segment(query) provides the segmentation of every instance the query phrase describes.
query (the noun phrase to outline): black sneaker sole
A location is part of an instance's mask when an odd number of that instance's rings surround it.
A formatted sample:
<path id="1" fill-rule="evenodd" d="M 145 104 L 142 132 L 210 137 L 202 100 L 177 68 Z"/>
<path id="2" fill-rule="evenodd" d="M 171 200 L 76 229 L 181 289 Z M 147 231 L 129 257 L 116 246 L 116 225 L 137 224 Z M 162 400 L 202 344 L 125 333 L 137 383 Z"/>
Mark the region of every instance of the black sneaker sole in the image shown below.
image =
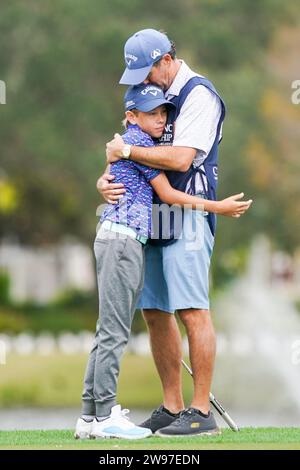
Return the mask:
<path id="1" fill-rule="evenodd" d="M 174 437 L 190 437 L 209 436 L 215 436 L 223 434 L 219 428 L 216 428 L 211 430 L 200 432 L 201 433 L 182 434 L 171 434 L 161 433 L 160 430 L 159 430 L 155 432 L 155 436 L 164 437 L 169 437 L 167 438 Z"/>

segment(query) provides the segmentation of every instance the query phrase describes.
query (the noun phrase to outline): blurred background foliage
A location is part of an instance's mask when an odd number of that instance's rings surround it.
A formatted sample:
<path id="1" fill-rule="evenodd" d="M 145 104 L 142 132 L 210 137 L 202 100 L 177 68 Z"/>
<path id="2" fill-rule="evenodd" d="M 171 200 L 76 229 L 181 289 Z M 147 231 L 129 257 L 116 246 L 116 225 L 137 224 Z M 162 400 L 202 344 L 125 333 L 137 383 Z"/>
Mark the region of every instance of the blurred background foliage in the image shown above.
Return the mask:
<path id="1" fill-rule="evenodd" d="M 37 248 L 52 247 L 70 235 L 92 248 L 97 221 L 96 210 L 101 200 L 94 185 L 105 168 L 105 144 L 116 131 L 122 131 L 124 87 L 117 85 L 124 68 L 123 46 L 127 38 L 136 31 L 146 28 L 162 29 L 175 41 L 179 58 L 184 58 L 190 67 L 211 79 L 226 102 L 227 113 L 220 150 L 219 198 L 243 191 L 255 204 L 240 221 L 220 217 L 212 266 L 212 299 L 246 268 L 251 240 L 263 231 L 276 249 L 293 254 L 299 249 L 300 217 L 300 131 L 300 105 L 291 104 L 292 82 L 299 79 L 299 49 L 300 39 L 299 6 L 292 0 L 162 0 L 143 1 L 99 0 L 2 0 L 0 10 L 0 79 L 6 83 L 6 105 L 0 105 L 0 242 L 6 240 Z M 57 351 L 49 355 L 9 353 L 8 367 L 2 367 L 0 377 L 0 406 L 78 406 L 86 360 L 86 354 L 67 354 Z M 98 308 L 96 291 L 85 292 L 74 289 L 65 290 L 50 302 L 42 304 L 33 299 L 17 303 L 12 297 L 12 281 L 6 271 L 0 269 L 0 332 L 17 334 L 31 331 L 34 336 L 48 331 L 57 337 L 63 332 L 94 331 Z M 227 401 L 245 407 L 245 395 L 249 404 L 254 396 L 263 414 L 267 405 L 249 386 L 249 380 L 272 396 L 277 389 L 286 403 L 283 385 L 268 381 L 267 372 L 274 373 L 273 367 L 251 351 L 251 358 L 264 382 L 260 384 L 252 375 L 251 364 L 237 357 L 234 363 L 218 357 L 215 387 Z M 123 358 L 120 381 L 120 402 L 130 407 L 156 407 L 161 400 L 159 381 L 151 358 L 129 353 Z M 219 309 L 224 315 L 216 315 L 217 331 L 221 333 L 233 306 L 224 302 Z M 189 400 L 192 390 L 190 376 L 183 373 L 185 399 Z M 133 333 L 144 331 L 145 326 L 141 315 L 135 315 Z M 233 308 L 231 332 L 240 317 Z M 277 417 L 276 398 L 267 402 Z M 246 315 L 252 305 L 238 305 Z M 283 309 L 282 322 L 287 321 L 289 312 Z M 280 346 L 286 335 L 283 322 Z M 276 298 L 269 308 L 276 310 Z"/>
<path id="2" fill-rule="evenodd" d="M 18 1 L 1 2 L 0 29 L 0 79 L 5 81 L 7 88 L 7 104 L 0 107 L 0 238 L 16 237 L 21 243 L 38 246 L 56 243 L 67 233 L 92 246 L 97 221 L 96 209 L 100 199 L 94 185 L 105 167 L 105 144 L 116 130 L 120 132 L 123 114 L 122 99 L 125 88 L 117 84 L 124 68 L 123 45 L 127 38 L 137 30 L 150 27 L 164 30 L 175 41 L 179 58 L 184 58 L 191 67 L 211 79 L 224 98 L 228 112 L 223 131 L 224 137 L 220 148 L 219 198 L 243 191 L 255 201 L 252 210 L 241 220 L 219 218 L 212 273 L 215 286 L 221 286 L 245 266 L 248 244 L 256 233 L 265 232 L 277 247 L 293 253 L 299 244 L 300 218 L 300 162 L 298 157 L 300 108 L 291 103 L 291 82 L 297 78 L 298 48 L 300 37 L 296 3 L 291 1 L 267 0 L 200 0 L 129 1 L 69 0 Z M 6 283 L 1 280 L 4 299 L 7 304 Z"/>

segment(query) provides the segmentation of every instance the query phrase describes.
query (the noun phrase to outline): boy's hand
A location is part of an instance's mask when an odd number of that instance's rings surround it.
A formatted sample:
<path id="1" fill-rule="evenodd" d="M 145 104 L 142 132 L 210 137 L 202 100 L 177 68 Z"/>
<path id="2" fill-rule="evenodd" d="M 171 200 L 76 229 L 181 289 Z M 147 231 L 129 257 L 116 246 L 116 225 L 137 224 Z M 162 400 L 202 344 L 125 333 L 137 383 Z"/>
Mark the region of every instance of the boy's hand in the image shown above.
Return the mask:
<path id="1" fill-rule="evenodd" d="M 238 200 L 244 197 L 244 193 L 240 193 L 229 197 L 223 200 L 219 201 L 219 206 L 218 211 L 217 213 L 221 215 L 229 216 L 238 218 L 248 210 L 252 203 L 252 200 L 244 201 L 240 201 Z"/>
<path id="2" fill-rule="evenodd" d="M 122 158 L 122 151 L 124 147 L 125 144 L 122 138 L 119 134 L 114 134 L 114 139 L 106 144 L 106 152 L 107 162 L 110 163 L 116 162 Z"/>
<path id="3" fill-rule="evenodd" d="M 98 180 L 96 186 L 98 191 L 107 202 L 113 204 L 117 204 L 119 200 L 126 191 L 122 183 L 110 183 L 116 176 L 106 173 L 104 173 Z"/>

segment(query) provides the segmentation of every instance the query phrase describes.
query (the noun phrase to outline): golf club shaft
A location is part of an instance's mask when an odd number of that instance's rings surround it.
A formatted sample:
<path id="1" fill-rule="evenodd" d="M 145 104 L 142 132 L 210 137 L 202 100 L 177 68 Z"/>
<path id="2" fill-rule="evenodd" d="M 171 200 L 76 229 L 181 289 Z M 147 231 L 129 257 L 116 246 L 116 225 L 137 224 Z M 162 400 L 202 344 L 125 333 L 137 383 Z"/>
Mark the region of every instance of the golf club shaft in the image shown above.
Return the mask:
<path id="1" fill-rule="evenodd" d="M 221 416 L 222 416 L 224 420 L 229 426 L 233 431 L 238 432 L 239 430 L 238 426 L 235 423 L 223 407 L 214 396 L 210 391 L 209 397 L 210 401 L 215 408 Z M 193 373 L 190 367 L 186 364 L 184 360 L 182 360 L 182 364 L 183 366 L 188 372 L 192 377 Z"/>

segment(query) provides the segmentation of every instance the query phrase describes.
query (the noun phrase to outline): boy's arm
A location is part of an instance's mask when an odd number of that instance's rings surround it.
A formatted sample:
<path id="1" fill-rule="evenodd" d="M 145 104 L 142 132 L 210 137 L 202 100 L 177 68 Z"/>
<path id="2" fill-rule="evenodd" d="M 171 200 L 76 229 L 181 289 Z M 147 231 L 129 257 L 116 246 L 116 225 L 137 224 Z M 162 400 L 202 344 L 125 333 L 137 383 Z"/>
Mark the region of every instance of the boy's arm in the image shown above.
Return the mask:
<path id="1" fill-rule="evenodd" d="M 231 196 L 221 201 L 214 201 L 201 198 L 197 196 L 193 196 L 177 190 L 172 187 L 164 173 L 160 173 L 159 175 L 151 180 L 151 185 L 161 200 L 166 203 L 171 205 L 173 204 L 177 204 L 181 206 L 190 205 L 192 209 L 196 209 L 204 211 L 213 212 L 217 214 L 235 217 L 240 217 L 250 206 L 253 200 L 243 201 L 237 201 L 245 195 L 242 193 Z"/>

